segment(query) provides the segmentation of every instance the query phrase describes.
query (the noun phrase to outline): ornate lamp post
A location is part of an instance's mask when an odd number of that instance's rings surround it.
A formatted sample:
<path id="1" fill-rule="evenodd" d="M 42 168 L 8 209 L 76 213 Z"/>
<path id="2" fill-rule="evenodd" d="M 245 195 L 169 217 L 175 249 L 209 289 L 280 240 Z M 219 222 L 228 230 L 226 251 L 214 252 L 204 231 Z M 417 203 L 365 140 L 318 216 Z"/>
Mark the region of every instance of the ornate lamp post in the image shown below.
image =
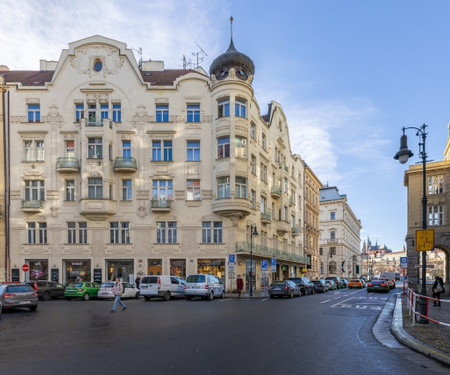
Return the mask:
<path id="1" fill-rule="evenodd" d="M 258 235 L 257 229 L 256 225 L 250 225 L 250 269 L 249 276 L 250 274 L 249 290 L 250 296 L 253 296 L 253 237 Z"/>
<path id="2" fill-rule="evenodd" d="M 403 134 L 400 139 L 400 149 L 393 158 L 397 160 L 404 165 L 413 154 L 407 147 L 407 137 L 404 130 L 411 129 L 417 130 L 416 135 L 422 138 L 422 142 L 419 141 L 419 155 L 422 161 L 422 189 L 423 193 L 422 200 L 422 228 L 423 230 L 427 229 L 427 219 L 426 215 L 427 211 L 426 178 L 426 162 L 427 156 L 425 147 L 426 137 L 427 136 L 426 129 L 427 125 L 423 124 L 420 128 L 412 127 L 403 127 Z M 427 296 L 426 283 L 426 251 L 422 251 L 422 279 L 420 295 Z M 426 316 L 426 299 L 422 298 L 419 298 L 419 314 Z M 428 320 L 420 316 L 418 323 L 423 324 L 429 324 Z"/>

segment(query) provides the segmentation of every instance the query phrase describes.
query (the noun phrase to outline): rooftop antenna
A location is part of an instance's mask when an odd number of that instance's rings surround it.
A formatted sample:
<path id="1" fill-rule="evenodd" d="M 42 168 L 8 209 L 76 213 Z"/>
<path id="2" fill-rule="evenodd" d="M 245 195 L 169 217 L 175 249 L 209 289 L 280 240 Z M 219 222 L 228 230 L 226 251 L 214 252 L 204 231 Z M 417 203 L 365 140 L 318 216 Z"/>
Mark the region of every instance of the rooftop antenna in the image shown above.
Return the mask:
<path id="1" fill-rule="evenodd" d="M 133 50 L 138 53 L 139 57 L 138 66 L 140 70 L 142 67 L 142 47 L 138 47 L 140 48 L 138 50 L 132 47 L 131 46 L 132 50 Z"/>
<path id="2" fill-rule="evenodd" d="M 195 64 L 194 62 L 192 62 L 189 58 L 188 60 L 184 54 L 182 58 L 182 63 L 183 69 L 189 69 L 189 68 L 193 69 L 197 69 L 204 60 L 205 56 L 209 56 L 207 54 L 198 43 L 194 41 L 194 42 L 200 50 L 196 52 L 191 52 L 192 56 L 195 56 L 196 60 Z"/>

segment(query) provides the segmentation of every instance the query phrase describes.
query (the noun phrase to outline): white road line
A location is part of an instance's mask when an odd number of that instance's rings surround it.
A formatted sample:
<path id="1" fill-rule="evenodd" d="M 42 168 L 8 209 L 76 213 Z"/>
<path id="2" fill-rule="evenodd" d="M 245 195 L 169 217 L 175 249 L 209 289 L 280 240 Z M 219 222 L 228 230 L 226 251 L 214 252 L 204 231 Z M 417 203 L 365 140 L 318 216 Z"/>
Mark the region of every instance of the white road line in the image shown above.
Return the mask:
<path id="1" fill-rule="evenodd" d="M 332 307 L 335 307 L 336 306 L 352 299 L 354 297 L 351 297 L 347 299 L 339 302 L 334 305 L 330 306 Z"/>
<path id="2" fill-rule="evenodd" d="M 324 303 L 329 302 L 331 300 L 327 300 L 320 302 L 321 304 Z"/>

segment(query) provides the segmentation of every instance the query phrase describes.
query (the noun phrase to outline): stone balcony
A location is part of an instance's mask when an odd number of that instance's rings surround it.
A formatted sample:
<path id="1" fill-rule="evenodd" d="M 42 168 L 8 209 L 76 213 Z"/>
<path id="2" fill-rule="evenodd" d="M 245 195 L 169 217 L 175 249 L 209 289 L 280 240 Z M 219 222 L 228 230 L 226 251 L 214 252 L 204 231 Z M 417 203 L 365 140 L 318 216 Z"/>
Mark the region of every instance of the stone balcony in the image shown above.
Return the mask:
<path id="1" fill-rule="evenodd" d="M 56 164 L 56 168 L 58 172 L 65 173 L 76 173 L 80 172 L 80 161 L 78 158 L 72 157 L 59 157 L 57 160 Z"/>
<path id="2" fill-rule="evenodd" d="M 114 170 L 115 172 L 124 173 L 136 172 L 137 170 L 137 163 L 135 158 L 133 157 L 116 157 L 114 161 Z"/>

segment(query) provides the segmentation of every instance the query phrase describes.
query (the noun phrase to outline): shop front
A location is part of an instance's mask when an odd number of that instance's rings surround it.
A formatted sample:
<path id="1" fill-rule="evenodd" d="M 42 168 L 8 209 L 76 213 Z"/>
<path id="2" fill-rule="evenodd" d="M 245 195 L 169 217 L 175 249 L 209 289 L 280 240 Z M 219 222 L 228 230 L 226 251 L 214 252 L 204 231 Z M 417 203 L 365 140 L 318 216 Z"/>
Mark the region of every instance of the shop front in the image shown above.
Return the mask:
<path id="1" fill-rule="evenodd" d="M 186 260 L 184 259 L 171 259 L 170 262 L 170 275 L 175 276 L 181 277 L 186 280 Z"/>
<path id="2" fill-rule="evenodd" d="M 162 275 L 162 259 L 148 259 L 147 268 L 147 275 Z"/>
<path id="3" fill-rule="evenodd" d="M 225 259 L 198 259 L 197 265 L 197 269 L 198 273 L 203 274 L 211 274 L 216 276 L 220 278 L 225 284 L 225 267 L 226 263 Z"/>
<path id="4" fill-rule="evenodd" d="M 63 277 L 63 283 L 77 282 L 82 281 L 91 281 L 91 260 L 82 259 L 80 260 L 63 260 L 63 267 L 65 271 Z"/>
<path id="5" fill-rule="evenodd" d="M 107 276 L 107 280 L 114 280 L 118 278 L 125 282 L 134 283 L 134 260 L 130 259 L 107 259 L 106 262 Z"/>
<path id="6" fill-rule="evenodd" d="M 29 265 L 28 279 L 29 281 L 44 280 L 48 280 L 49 275 L 48 260 L 46 259 L 42 259 L 38 260 L 32 259 L 34 260 L 25 260 L 25 263 Z"/>

